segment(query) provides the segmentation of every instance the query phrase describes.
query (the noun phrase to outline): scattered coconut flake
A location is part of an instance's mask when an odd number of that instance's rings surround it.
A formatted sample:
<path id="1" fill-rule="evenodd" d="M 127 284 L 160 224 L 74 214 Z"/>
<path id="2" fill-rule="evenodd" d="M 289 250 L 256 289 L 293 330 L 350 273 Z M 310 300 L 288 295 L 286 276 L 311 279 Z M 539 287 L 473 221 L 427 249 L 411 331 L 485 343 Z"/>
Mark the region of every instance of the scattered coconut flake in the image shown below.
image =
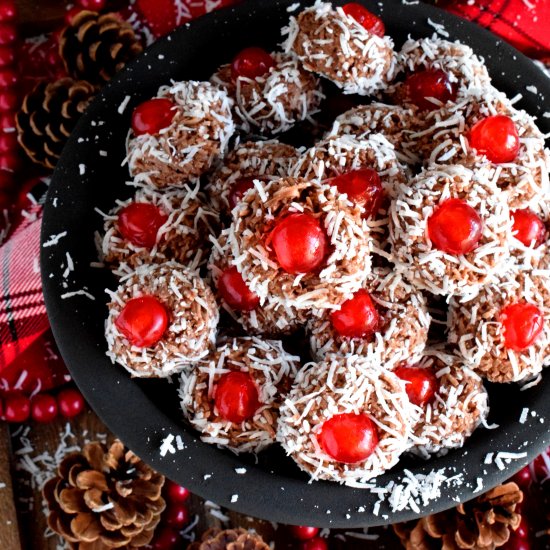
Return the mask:
<path id="1" fill-rule="evenodd" d="M 239 496 L 238 494 L 233 494 L 231 497 L 231 501 L 229 502 L 233 503 L 236 503 L 238 500 Z"/>
<path id="2" fill-rule="evenodd" d="M 164 438 L 161 444 L 159 452 L 161 457 L 165 457 L 169 451 L 171 454 L 175 454 L 176 450 L 176 449 L 173 445 L 174 439 L 175 441 L 175 437 L 174 435 L 170 433 L 166 438 Z"/>
<path id="3" fill-rule="evenodd" d="M 56 235 L 51 235 L 50 237 L 43 245 L 44 248 L 52 246 L 57 245 L 60 240 L 67 235 L 67 231 L 64 231 Z"/>
<path id="4" fill-rule="evenodd" d="M 119 114 L 123 114 L 128 104 L 131 99 L 131 97 L 130 95 L 126 95 L 124 99 L 119 106 L 117 110 L 117 111 Z"/>

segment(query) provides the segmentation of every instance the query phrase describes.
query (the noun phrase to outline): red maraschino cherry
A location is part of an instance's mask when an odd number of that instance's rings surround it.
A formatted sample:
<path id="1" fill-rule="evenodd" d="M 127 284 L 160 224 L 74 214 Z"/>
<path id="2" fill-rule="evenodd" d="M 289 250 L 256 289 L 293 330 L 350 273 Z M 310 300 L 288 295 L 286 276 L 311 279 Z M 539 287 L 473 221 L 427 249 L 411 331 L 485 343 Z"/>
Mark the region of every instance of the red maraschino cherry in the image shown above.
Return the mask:
<path id="1" fill-rule="evenodd" d="M 503 327 L 503 334 L 504 344 L 506 348 L 516 351 L 520 351 L 524 350 L 533 344 L 537 339 L 542 331 L 544 323 L 544 317 L 541 311 L 536 305 L 525 302 L 517 302 L 508 305 L 501 310 L 499 319 Z"/>
<path id="2" fill-rule="evenodd" d="M 342 304 L 340 309 L 331 313 L 331 323 L 335 331 L 341 336 L 351 338 L 362 338 L 370 336 L 380 328 L 380 317 L 376 307 L 367 291 L 363 289 L 355 293 L 353 297 Z"/>
<path id="3" fill-rule="evenodd" d="M 317 439 L 323 450 L 331 457 L 339 462 L 352 464 L 364 461 L 373 453 L 379 442 L 376 426 L 366 413 L 345 413 L 336 415 L 324 422 Z"/>
<path id="4" fill-rule="evenodd" d="M 384 197 L 384 192 L 379 174 L 375 170 L 368 168 L 364 169 L 354 170 L 338 176 L 330 180 L 330 184 L 335 186 L 341 194 L 346 194 L 351 201 L 364 207 L 365 211 L 363 216 L 370 218 L 374 217 L 380 208 Z"/>
<path id="5" fill-rule="evenodd" d="M 290 529 L 292 535 L 295 539 L 303 541 L 311 539 L 317 535 L 320 529 L 316 527 L 304 526 L 291 526 Z"/>
<path id="6" fill-rule="evenodd" d="M 219 415 L 226 420 L 235 423 L 240 423 L 253 417 L 260 406 L 258 390 L 254 381 L 249 374 L 239 371 L 232 371 L 221 376 L 215 387 L 215 404 Z"/>
<path id="7" fill-rule="evenodd" d="M 154 98 L 140 104 L 134 111 L 132 115 L 132 119 L 131 123 L 133 132 L 137 136 L 145 134 L 155 134 L 159 132 L 170 125 L 176 113 L 175 104 L 170 100 L 166 98 Z"/>
<path id="8" fill-rule="evenodd" d="M 236 267 L 232 266 L 223 271 L 218 280 L 218 289 L 223 300 L 233 309 L 239 311 L 250 311 L 255 309 L 260 303 L 259 297 L 249 289 Z"/>
<path id="9" fill-rule="evenodd" d="M 400 366 L 393 371 L 398 377 L 406 382 L 406 391 L 410 401 L 417 406 L 423 406 L 432 402 L 439 385 L 436 375 L 431 369 L 405 366 Z"/>
<path id="10" fill-rule="evenodd" d="M 478 122 L 471 128 L 469 136 L 469 144 L 479 155 L 484 155 L 491 161 L 495 163 L 502 163 L 511 162 L 515 160 L 518 154 L 520 145 L 518 132 L 515 124 L 511 118 L 505 115 L 496 115 L 486 117 Z"/>
<path id="11" fill-rule="evenodd" d="M 282 218 L 277 222 L 270 235 L 268 240 L 273 249 L 279 264 L 285 271 L 292 274 L 307 273 L 313 271 L 322 265 L 328 252 L 328 238 L 320 219 L 308 213 L 292 213 Z"/>
<path id="12" fill-rule="evenodd" d="M 124 238 L 136 246 L 152 249 L 157 242 L 157 237 L 159 229 L 167 221 L 167 216 L 155 205 L 148 203 L 138 203 L 134 202 L 129 204 L 121 210 L 118 216 L 118 229 Z"/>
<path id="13" fill-rule="evenodd" d="M 355 20 L 369 32 L 383 38 L 385 32 L 385 27 L 383 21 L 364 7 L 364 6 L 358 3 L 352 2 L 353 3 L 348 3 L 342 6 L 344 13 Z"/>
<path id="14" fill-rule="evenodd" d="M 246 192 L 254 187 L 254 180 L 259 178 L 252 176 L 250 177 L 244 177 L 237 180 L 232 186 L 228 198 L 231 209 L 235 208 L 235 206 L 241 202 Z"/>
<path id="15" fill-rule="evenodd" d="M 250 47 L 242 50 L 232 61 L 231 70 L 233 80 L 236 80 L 240 77 L 251 79 L 255 79 L 268 73 L 271 67 L 275 66 L 275 61 L 269 53 L 263 49 L 258 47 Z"/>
<path id="16" fill-rule="evenodd" d="M 167 328 L 169 320 L 168 313 L 162 303 L 155 296 L 143 296 L 129 300 L 121 311 L 115 322 L 117 328 L 129 341 L 132 345 L 143 348 L 154 346 L 163 336 Z"/>
<path id="17" fill-rule="evenodd" d="M 512 212 L 513 226 L 512 232 L 515 238 L 526 246 L 534 245 L 534 247 L 538 247 L 545 241 L 547 232 L 544 222 L 533 212 L 529 209 L 523 209 L 521 210 L 516 210 Z"/>
<path id="18" fill-rule="evenodd" d="M 422 110 L 434 110 L 440 107 L 439 101 L 443 104 L 449 101 L 455 101 L 457 94 L 457 87 L 451 83 L 447 73 L 439 69 L 425 69 L 427 70 L 417 71 L 407 76 L 404 83 L 404 92 L 407 100 L 415 105 Z M 431 101 L 430 98 L 438 99 L 438 102 Z"/>
<path id="19" fill-rule="evenodd" d="M 429 237 L 434 247 L 446 253 L 455 255 L 466 254 L 476 248 L 482 236 L 483 225 L 480 217 L 476 211 L 463 200 L 454 198 L 446 200 L 436 207 L 427 224 Z"/>

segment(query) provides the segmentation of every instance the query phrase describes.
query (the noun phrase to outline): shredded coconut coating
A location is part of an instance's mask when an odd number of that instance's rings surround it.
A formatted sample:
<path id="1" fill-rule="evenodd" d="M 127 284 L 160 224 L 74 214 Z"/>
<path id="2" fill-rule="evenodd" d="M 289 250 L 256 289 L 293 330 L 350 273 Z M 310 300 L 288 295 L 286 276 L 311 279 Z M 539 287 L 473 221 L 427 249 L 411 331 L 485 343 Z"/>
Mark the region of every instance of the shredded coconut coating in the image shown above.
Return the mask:
<path id="1" fill-rule="evenodd" d="M 423 171 L 410 182 L 401 186 L 399 195 L 392 203 L 390 210 L 390 239 L 394 263 L 411 283 L 436 295 L 468 294 L 474 291 L 491 280 L 494 275 L 505 268 L 509 255 L 508 245 L 512 223 L 505 197 L 493 183 L 487 181 L 486 174 L 483 170 L 472 171 L 462 166 L 437 166 Z M 451 255 L 435 248 L 429 240 L 427 228 L 427 221 L 441 203 L 450 198 L 456 198 L 464 200 L 477 211 L 483 222 L 481 239 L 474 250 L 464 255 Z"/>
<path id="2" fill-rule="evenodd" d="M 479 293 L 461 298 L 455 296 L 450 300 L 449 321 L 449 342 L 456 344 L 459 352 L 468 366 L 491 382 L 516 382 L 532 377 L 541 372 L 543 366 L 550 363 L 550 271 L 537 270 L 530 274 L 512 271 L 500 276 L 497 281 L 480 289 Z M 525 302 L 536 305 L 544 316 L 543 330 L 532 345 L 520 352 L 506 348 L 504 344 L 503 326 L 500 320 L 500 313 L 505 306 L 519 302 Z"/>
<path id="3" fill-rule="evenodd" d="M 157 97 L 170 99 L 174 102 L 176 113 L 170 125 L 156 134 L 147 134 L 136 136 L 130 131 L 127 142 L 127 162 L 131 174 L 138 181 L 160 188 L 172 185 L 177 186 L 190 179 L 198 178 L 210 169 L 217 159 L 224 155 L 228 147 L 228 142 L 235 130 L 231 111 L 233 104 L 226 91 L 207 82 L 184 81 L 160 88 Z"/>
<path id="4" fill-rule="evenodd" d="M 332 357 L 324 363 L 308 363 L 298 374 L 292 389 L 285 399 L 280 409 L 277 439 L 301 469 L 309 473 L 313 479 L 326 479 L 357 487 L 364 486 L 368 480 L 381 474 L 395 465 L 407 447 L 411 426 L 412 408 L 405 391 L 405 383 L 389 371 L 372 365 L 363 358 L 357 357 L 338 358 Z M 317 439 L 324 422 L 335 415 L 345 413 L 366 413 L 377 427 L 379 443 L 374 452 L 364 461 L 352 464 L 339 463 L 324 452 Z"/>
<path id="5" fill-rule="evenodd" d="M 208 257 L 208 235 L 215 233 L 219 217 L 204 202 L 204 198 L 200 192 L 200 184 L 197 180 L 193 185 L 186 184 L 180 188 L 168 188 L 160 192 L 147 186 L 139 186 L 133 197 L 125 201 L 116 200 L 116 205 L 104 218 L 104 235 L 102 241 L 100 254 L 102 261 L 110 267 L 116 275 L 121 275 L 143 264 L 161 263 L 173 260 L 191 269 L 196 269 L 205 263 Z M 124 238 L 118 228 L 118 216 L 123 209 L 133 203 L 155 204 L 167 218 L 157 233 L 157 242 L 153 248 L 138 246 Z"/>
<path id="6" fill-rule="evenodd" d="M 315 4 L 299 13 L 297 17 L 291 16 L 288 27 L 282 28 L 283 36 L 287 36 L 282 46 L 285 52 L 292 52 L 300 61 L 305 69 L 327 78 L 348 94 L 370 95 L 379 90 L 384 89 L 393 78 L 396 71 L 396 59 L 392 39 L 387 36 L 382 38 L 371 33 L 353 18 L 345 14 L 341 7 L 334 8 L 331 4 L 318 0 Z"/>
<path id="7" fill-rule="evenodd" d="M 180 372 L 191 364 L 203 358 L 214 344 L 219 317 L 219 312 L 213 293 L 196 272 L 191 271 L 173 261 L 156 265 L 144 265 L 122 278 L 116 291 L 106 290 L 111 298 L 108 308 L 109 312 L 105 330 L 108 347 L 107 355 L 113 363 L 118 363 L 134 376 L 143 378 L 158 377 L 166 377 Z M 128 300 L 142 296 L 154 296 L 164 305 L 169 313 L 169 325 L 162 339 L 155 345 L 147 348 L 133 347 L 119 331 L 115 322 Z"/>
<path id="8" fill-rule="evenodd" d="M 371 267 L 369 228 L 362 216 L 362 209 L 350 203 L 344 195 L 340 195 L 334 187 L 298 178 L 287 178 L 274 181 L 264 187 L 257 179 L 254 183 L 255 189 L 247 192 L 242 201 L 233 211 L 234 219 L 228 230 L 228 238 L 234 262 L 251 290 L 258 295 L 262 304 L 269 301 L 287 308 L 306 309 L 313 308 L 335 308 L 360 288 Z M 295 212 L 304 212 L 319 218 L 327 234 L 330 251 L 320 271 L 296 275 L 285 272 L 277 263 L 268 241 L 269 236 L 277 221 L 286 215 Z"/>
<path id="9" fill-rule="evenodd" d="M 184 415 L 194 428 L 200 432 L 202 441 L 223 447 L 227 447 L 234 452 L 258 452 L 272 444 L 275 440 L 279 407 L 299 367 L 299 358 L 288 354 L 283 348 L 281 342 L 256 338 L 235 338 L 222 345 L 205 360 L 197 364 L 193 370 L 182 374 L 179 394 Z M 215 404 L 216 383 L 224 374 L 233 371 L 247 372 L 253 379 L 256 385 L 261 405 L 252 418 L 239 424 L 228 421 L 220 416 Z"/>
<path id="10" fill-rule="evenodd" d="M 413 432 L 411 436 L 411 453 L 427 458 L 434 454 L 440 456 L 446 454 L 450 449 L 462 447 L 465 441 L 487 417 L 489 412 L 488 395 L 479 376 L 462 363 L 460 359 L 448 353 L 432 352 L 426 355 L 416 368 L 431 369 L 436 376 L 439 386 L 432 402 L 421 407 L 413 405 L 414 411 Z"/>
<path id="11" fill-rule="evenodd" d="M 319 79 L 303 69 L 298 60 L 285 53 L 272 53 L 271 55 L 275 62 L 267 74 L 252 79 L 241 76 L 234 81 L 231 74 L 231 65 L 224 65 L 211 77 L 211 82 L 225 89 L 234 101 L 234 111 L 238 128 L 246 132 L 253 131 L 268 135 L 275 135 L 289 130 L 297 123 L 308 119 L 317 112 L 324 95 L 321 89 Z"/>
<path id="12" fill-rule="evenodd" d="M 403 279 L 402 275 L 387 268 L 375 268 L 364 285 L 376 307 L 381 320 L 379 328 L 371 338 L 349 338 L 340 336 L 334 329 L 331 322 L 330 312 L 324 310 L 313 316 L 308 323 L 307 332 L 309 336 L 312 355 L 315 360 L 319 361 L 333 354 L 344 357 L 358 355 L 365 357 L 372 364 L 380 364 L 389 370 L 402 361 L 413 361 L 420 356 L 426 344 L 430 322 L 426 301 L 421 292 L 416 290 Z"/>
<path id="13" fill-rule="evenodd" d="M 280 178 L 289 176 L 292 167 L 298 159 L 299 151 L 291 145 L 281 143 L 275 140 L 268 141 L 246 142 L 239 145 L 225 157 L 223 163 L 212 175 L 206 188 L 213 206 L 216 210 L 228 214 L 231 210 L 231 205 L 229 199 L 233 185 L 242 178 L 257 177 L 265 182 Z"/>

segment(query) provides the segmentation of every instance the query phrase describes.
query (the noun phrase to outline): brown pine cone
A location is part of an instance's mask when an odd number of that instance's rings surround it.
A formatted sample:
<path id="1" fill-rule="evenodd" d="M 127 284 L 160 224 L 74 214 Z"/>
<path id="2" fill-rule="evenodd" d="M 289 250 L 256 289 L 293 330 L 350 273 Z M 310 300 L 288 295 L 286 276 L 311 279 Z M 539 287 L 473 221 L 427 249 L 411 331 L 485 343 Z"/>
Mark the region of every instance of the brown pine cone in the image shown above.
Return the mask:
<path id="1" fill-rule="evenodd" d="M 43 493 L 49 509 L 48 526 L 66 540 L 72 550 L 95 550 L 116 548 L 135 549 L 150 543 L 166 503 L 161 496 L 161 490 L 165 480 L 164 476 L 154 471 L 117 440 L 109 447 L 95 441 L 85 446 L 81 453 L 71 453 L 62 460 L 58 468 L 58 476 L 49 480 L 44 487 Z"/>
<path id="2" fill-rule="evenodd" d="M 65 78 L 52 83 L 40 82 L 24 99 L 23 104 L 17 115 L 17 120 L 18 141 L 31 160 L 48 168 L 53 169 L 70 134 L 80 116 L 84 111 L 97 91 L 90 83 L 83 81 L 76 81 L 70 78 Z"/>
<path id="3" fill-rule="evenodd" d="M 499 486 L 472 500 L 459 505 L 454 509 L 428 516 L 419 520 L 394 525 L 394 530 L 407 550 L 459 550 L 463 549 L 474 550 L 492 550 L 504 545 L 509 539 L 511 530 L 517 530 L 521 517 L 515 510 L 517 504 L 523 500 L 523 495 L 516 483 L 510 482 Z"/>
<path id="4" fill-rule="evenodd" d="M 270 548 L 263 540 L 259 534 L 240 528 L 223 530 L 212 528 L 203 533 L 201 540 L 193 543 L 188 548 L 188 550 L 270 550 Z"/>
<path id="5" fill-rule="evenodd" d="M 102 84 L 108 81 L 130 61 L 136 57 L 143 49 L 141 44 L 130 24 L 120 19 L 117 15 L 110 13 L 102 15 L 95 12 L 84 10 L 73 17 L 70 24 L 62 31 L 59 42 L 59 53 L 64 62 L 67 72 L 75 78 L 86 80 L 95 84 Z"/>

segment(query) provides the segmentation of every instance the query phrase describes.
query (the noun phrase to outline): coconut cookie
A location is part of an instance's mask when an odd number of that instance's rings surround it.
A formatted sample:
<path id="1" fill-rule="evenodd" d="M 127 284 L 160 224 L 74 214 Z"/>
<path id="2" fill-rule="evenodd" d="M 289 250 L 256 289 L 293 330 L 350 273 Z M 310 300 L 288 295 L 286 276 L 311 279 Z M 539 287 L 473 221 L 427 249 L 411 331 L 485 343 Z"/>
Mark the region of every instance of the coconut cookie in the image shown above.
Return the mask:
<path id="1" fill-rule="evenodd" d="M 200 187 L 198 182 L 191 186 L 186 183 L 183 187 L 169 188 L 161 192 L 147 186 L 138 188 L 133 197 L 125 201 L 117 201 L 115 207 L 108 214 L 104 215 L 104 234 L 101 244 L 101 259 L 116 273 L 121 273 L 145 263 L 160 263 L 173 260 L 194 270 L 206 261 L 208 253 L 207 243 L 209 234 L 214 234 L 218 221 L 218 216 L 204 204 L 204 198 L 199 191 Z"/>
<path id="2" fill-rule="evenodd" d="M 267 135 L 274 135 L 291 129 L 296 123 L 307 119 L 317 112 L 319 105 L 324 97 L 318 78 L 303 69 L 296 59 L 285 53 L 270 53 L 257 47 L 243 49 L 230 64 L 224 65 L 211 77 L 211 82 L 225 89 L 234 101 L 234 111 L 238 127 L 245 132 L 257 132 Z"/>
<path id="3" fill-rule="evenodd" d="M 207 82 L 185 81 L 161 87 L 156 97 L 141 104 L 134 110 L 132 117 L 132 128 L 128 136 L 126 161 L 131 174 L 139 181 L 160 188 L 172 185 L 179 185 L 191 179 L 199 177 L 211 168 L 216 160 L 225 154 L 229 140 L 235 130 L 232 115 L 232 101 L 224 90 Z"/>
<path id="4" fill-rule="evenodd" d="M 375 268 L 367 280 L 364 288 L 355 293 L 353 297 L 342 304 L 339 309 L 331 312 L 325 311 L 319 312 L 317 316 L 313 315 L 308 324 L 307 333 L 310 339 L 311 352 L 315 360 L 320 360 L 332 354 L 345 357 L 360 355 L 366 357 L 371 364 L 379 364 L 390 369 L 398 363 L 413 360 L 422 352 L 426 344 L 430 322 L 430 318 L 424 296 L 405 281 L 402 275 L 386 268 Z"/>
<path id="5" fill-rule="evenodd" d="M 280 409 L 277 439 L 301 469 L 310 474 L 313 479 L 326 479 L 352 486 L 362 486 L 370 479 L 383 473 L 397 463 L 402 453 L 407 449 L 412 411 L 403 381 L 389 371 L 376 367 L 358 357 L 338 358 L 332 357 L 325 362 L 306 365 L 298 374 L 292 389 L 285 399 Z"/>
<path id="6" fill-rule="evenodd" d="M 543 366 L 550 363 L 550 272 L 538 270 L 530 274 L 513 270 L 501 275 L 494 283 L 483 287 L 476 295 L 462 298 L 455 297 L 450 300 L 449 323 L 450 327 L 449 341 L 456 344 L 461 355 L 468 366 L 490 381 L 495 382 L 514 382 L 527 379 L 539 373 Z"/>
<path id="7" fill-rule="evenodd" d="M 182 374 L 180 390 L 181 405 L 185 416 L 200 433 L 203 441 L 228 448 L 235 452 L 258 452 L 275 442 L 278 412 L 283 395 L 288 390 L 299 366 L 299 358 L 286 353 L 280 342 L 255 338 L 235 338 L 222 345 L 206 360 L 198 364 L 192 371 Z"/>
<path id="8" fill-rule="evenodd" d="M 108 308 L 109 313 L 106 323 L 107 356 L 114 362 L 118 363 L 136 377 L 166 377 L 177 373 L 207 355 L 215 340 L 219 313 L 215 299 L 210 289 L 197 274 L 174 262 L 168 262 L 163 264 L 141 266 L 121 279 L 120 284 L 116 291 L 107 291 L 111 298 Z"/>
<path id="9" fill-rule="evenodd" d="M 327 78 L 347 94 L 369 95 L 386 87 L 396 73 L 396 58 L 391 37 L 384 36 L 385 29 L 382 21 L 359 4 L 351 3 L 335 8 L 330 4 L 318 0 L 315 4 L 290 19 L 288 27 L 283 29 L 283 35 L 287 35 L 283 47 L 284 51 L 290 52 L 297 57 L 305 69 Z"/>
<path id="10" fill-rule="evenodd" d="M 491 280 L 494 275 L 504 269 L 509 256 L 508 241 L 512 224 L 505 197 L 495 185 L 487 182 L 483 172 L 474 172 L 462 166 L 437 166 L 423 171 L 410 182 L 401 186 L 398 196 L 392 203 L 390 211 L 390 238 L 394 263 L 414 285 L 438 295 L 467 294 L 475 291 Z"/>

